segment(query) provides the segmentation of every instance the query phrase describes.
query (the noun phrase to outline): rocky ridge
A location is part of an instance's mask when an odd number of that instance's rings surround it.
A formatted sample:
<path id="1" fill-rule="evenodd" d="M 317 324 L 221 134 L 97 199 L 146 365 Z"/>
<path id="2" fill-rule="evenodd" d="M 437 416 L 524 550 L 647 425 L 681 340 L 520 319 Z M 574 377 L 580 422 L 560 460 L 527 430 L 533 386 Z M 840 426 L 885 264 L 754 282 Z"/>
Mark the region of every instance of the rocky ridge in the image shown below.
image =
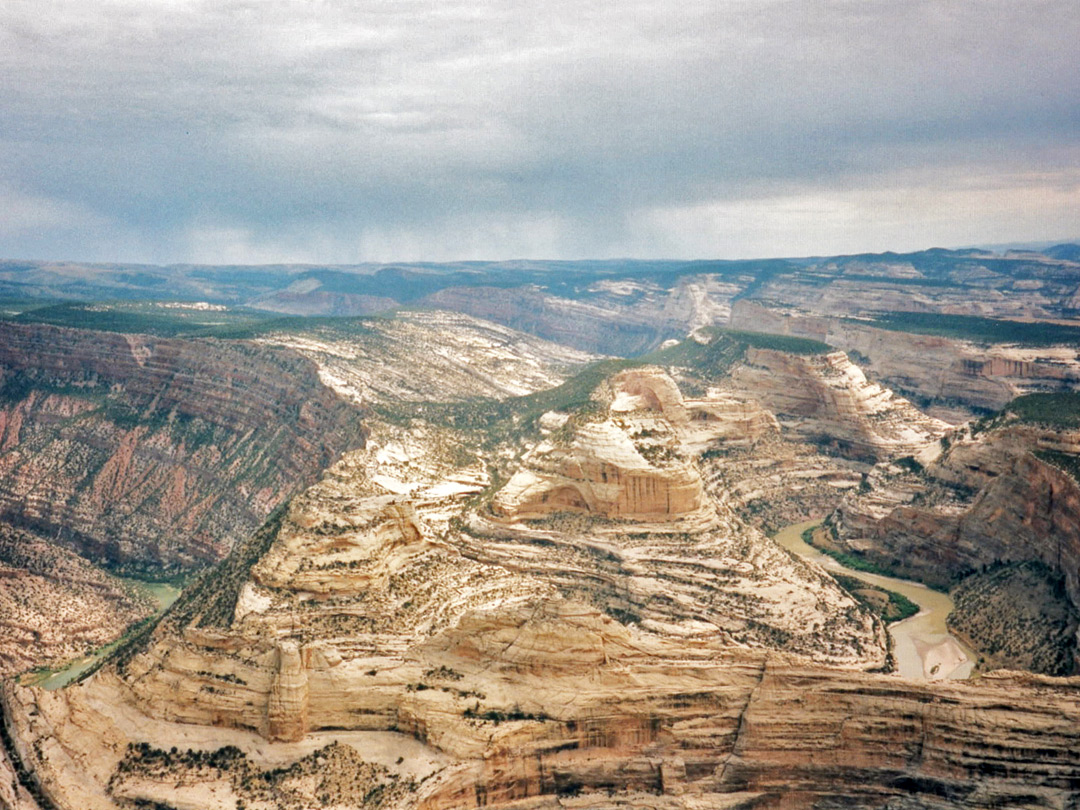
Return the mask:
<path id="1" fill-rule="evenodd" d="M 574 298 L 566 298 L 535 285 L 511 288 L 483 287 L 478 288 L 450 287 L 427 296 L 423 301 L 427 305 L 468 314 L 507 325 L 582 350 L 607 354 L 638 355 L 655 348 L 667 339 L 681 339 L 697 329 L 726 321 L 730 313 L 731 301 L 751 278 L 703 273 L 678 277 L 668 289 L 645 277 L 596 281 Z"/>
<path id="2" fill-rule="evenodd" d="M 794 355 L 769 349 L 751 349 L 747 351 L 746 362 L 735 369 L 731 376 L 731 385 L 749 391 L 766 407 L 791 424 L 792 431 L 806 439 L 831 444 L 839 454 L 864 460 L 876 460 L 916 452 L 942 435 L 949 427 L 946 423 L 923 414 L 902 397 L 872 381 L 842 351 L 820 355 Z"/>
<path id="3" fill-rule="evenodd" d="M 1041 562 L 1060 580 L 1069 611 L 1080 605 L 1080 488 L 1069 465 L 1079 446 L 1076 432 L 1024 422 L 1007 413 L 986 425 L 967 426 L 949 435 L 946 446 L 901 463 L 881 464 L 870 473 L 862 490 L 846 496 L 831 519 L 839 546 L 875 560 L 902 575 L 945 587 L 971 576 L 981 577 L 985 568 L 1003 563 Z M 1070 657 L 1076 657 L 1076 636 L 1072 636 Z M 1025 659 L 1017 658 L 1009 662 L 1016 667 Z"/>
<path id="4" fill-rule="evenodd" d="M 1019 395 L 1034 391 L 1068 391 L 1080 385 L 1080 368 L 1074 346 L 1027 348 L 1005 345 L 980 346 L 972 342 L 940 336 L 895 332 L 873 326 L 871 322 L 861 322 L 790 307 L 741 299 L 732 309 L 731 327 L 820 340 L 858 356 L 861 365 L 883 383 L 932 405 L 952 422 L 963 422 L 976 411 L 999 410 Z"/>
<path id="5" fill-rule="evenodd" d="M 542 437 L 504 460 L 512 475 L 487 469 L 469 436 L 432 425 L 375 424 L 368 447 L 348 454 L 176 603 L 160 624 L 87 681 L 57 693 L 8 685 L 3 695 L 11 748 L 52 804 L 91 810 L 158 800 L 193 808 L 334 806 L 345 784 L 361 786 L 375 806 L 431 809 L 488 806 L 574 807 L 757 808 L 848 804 L 888 807 L 1070 806 L 1080 783 L 1080 681 L 1003 673 L 972 683 L 923 683 L 858 671 L 881 663 L 881 628 L 823 573 L 792 558 L 740 522 L 724 499 L 708 495 L 695 461 L 702 449 L 722 444 L 737 419 L 768 441 L 778 426 L 760 407 L 731 393 L 688 400 L 659 368 L 625 371 L 597 390 L 593 407 L 541 418 Z M 571 486 L 579 498 L 549 497 Z"/>
<path id="6" fill-rule="evenodd" d="M 364 412 L 319 383 L 311 362 L 291 352 L 237 342 L 177 340 L 0 322 L 0 517 L 62 542 L 92 560 L 155 570 L 196 566 L 221 559 L 235 539 L 251 532 L 273 507 L 309 482 L 343 450 L 364 444 Z"/>
<path id="7" fill-rule="evenodd" d="M 448 401 L 519 396 L 560 384 L 573 369 L 600 358 L 468 315 L 442 311 L 400 311 L 391 318 L 372 318 L 346 328 L 329 325 L 273 333 L 259 338 L 257 342 L 288 347 L 316 362 L 322 382 L 343 396 L 358 402 L 418 401 L 425 400 Z"/>

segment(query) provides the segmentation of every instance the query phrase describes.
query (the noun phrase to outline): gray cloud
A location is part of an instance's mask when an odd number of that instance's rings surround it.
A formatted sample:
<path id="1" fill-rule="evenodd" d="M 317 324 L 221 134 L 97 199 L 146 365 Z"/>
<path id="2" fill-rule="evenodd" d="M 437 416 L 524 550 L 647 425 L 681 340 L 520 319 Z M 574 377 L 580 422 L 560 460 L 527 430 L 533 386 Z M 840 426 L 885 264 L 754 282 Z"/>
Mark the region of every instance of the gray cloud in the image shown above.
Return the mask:
<path id="1" fill-rule="evenodd" d="M 775 255 L 1047 238 L 1074 234 L 1080 181 L 1080 51 L 1074 2 L 742 0 L 691 2 L 414 2 L 98 0 L 8 0 L 0 9 L 0 253 L 10 256 L 146 261 L 348 261 L 408 258 Z"/>

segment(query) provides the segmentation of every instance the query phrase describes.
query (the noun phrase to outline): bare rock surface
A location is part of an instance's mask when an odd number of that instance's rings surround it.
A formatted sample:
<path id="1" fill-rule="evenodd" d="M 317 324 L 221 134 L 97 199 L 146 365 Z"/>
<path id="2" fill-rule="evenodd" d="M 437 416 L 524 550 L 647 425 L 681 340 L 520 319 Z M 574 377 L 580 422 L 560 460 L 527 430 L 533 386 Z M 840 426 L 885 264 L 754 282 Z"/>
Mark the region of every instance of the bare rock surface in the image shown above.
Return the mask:
<path id="1" fill-rule="evenodd" d="M 358 402 L 418 400 L 450 401 L 486 397 L 501 398 L 526 394 L 561 383 L 569 371 L 599 357 L 535 337 L 520 331 L 458 313 L 442 311 L 403 311 L 390 318 L 369 319 L 352 334 L 332 327 L 313 327 L 302 332 L 279 332 L 260 338 L 260 342 L 288 347 L 312 359 L 318 365 L 320 379 L 339 394 Z"/>
<path id="2" fill-rule="evenodd" d="M 834 317 L 804 308 L 768 306 L 761 302 L 744 300 L 737 303 L 733 309 L 730 323 L 733 327 L 820 340 L 860 357 L 860 364 L 881 382 L 924 401 L 955 409 L 949 421 L 964 422 L 975 410 L 998 410 L 1017 396 L 1028 392 L 1070 390 L 1080 384 L 1080 367 L 1073 346 L 1030 348 L 1006 345 L 978 345 L 970 341 L 938 336 L 896 332 L 876 327 L 872 323 Z"/>
<path id="3" fill-rule="evenodd" d="M 748 390 L 781 419 L 790 421 L 792 429 L 804 437 L 832 443 L 842 454 L 873 460 L 916 452 L 942 435 L 949 428 L 946 423 L 923 414 L 902 397 L 872 381 L 842 351 L 821 355 L 794 355 L 769 349 L 749 349 L 745 363 L 736 368 L 732 374 L 731 385 Z"/>
<path id="4" fill-rule="evenodd" d="M 950 435 L 947 448 L 903 464 L 882 464 L 869 475 L 863 491 L 849 493 L 831 518 L 839 545 L 875 560 L 898 572 L 944 587 L 999 563 L 1040 562 L 1061 582 L 1061 595 L 1073 612 L 1080 603 L 1080 487 L 1075 480 L 1076 432 L 1025 424 L 1006 414 L 981 431 L 967 427 Z M 1027 657 L 1020 655 L 1007 661 L 1013 666 L 1022 666 Z M 1074 636 L 1071 656 L 1077 655 Z"/>

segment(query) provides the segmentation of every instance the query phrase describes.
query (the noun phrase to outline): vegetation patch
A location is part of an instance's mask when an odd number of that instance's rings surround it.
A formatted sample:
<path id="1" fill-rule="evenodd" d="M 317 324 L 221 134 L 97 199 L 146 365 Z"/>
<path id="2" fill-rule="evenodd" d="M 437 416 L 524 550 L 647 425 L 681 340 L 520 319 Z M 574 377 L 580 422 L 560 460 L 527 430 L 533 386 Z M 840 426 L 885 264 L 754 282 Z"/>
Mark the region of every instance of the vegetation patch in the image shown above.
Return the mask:
<path id="1" fill-rule="evenodd" d="M 835 350 L 833 346 L 823 342 L 806 338 L 745 331 L 729 330 L 723 330 L 722 334 L 732 340 L 753 348 L 773 350 L 790 354 L 811 356 L 825 354 Z"/>
<path id="2" fill-rule="evenodd" d="M 973 316 L 920 312 L 885 312 L 875 316 L 871 325 L 887 330 L 940 336 L 977 342 L 985 344 L 1004 343 L 1035 347 L 1042 347 L 1054 345 L 1080 345 L 1080 328 L 1056 323 L 1011 321 Z M 847 318 L 848 322 L 866 324 L 865 320 Z"/>
<path id="3" fill-rule="evenodd" d="M 1064 392 L 1062 393 L 1045 393 L 1024 395 L 1013 400 L 1004 410 L 1013 415 L 1022 423 L 1039 425 L 1059 429 L 1080 429 L 1080 392 Z"/>
<path id="4" fill-rule="evenodd" d="M 114 795 L 123 797 L 129 780 L 138 787 L 150 781 L 172 792 L 214 781 L 227 783 L 236 799 L 238 810 L 249 805 L 270 806 L 284 810 L 306 810 L 313 807 L 361 806 L 375 810 L 385 805 L 396 805 L 418 788 L 417 781 L 393 773 L 384 766 L 366 761 L 352 746 L 334 742 L 285 767 L 263 770 L 250 761 L 244 752 L 233 745 L 210 751 L 199 750 L 159 749 L 145 743 L 130 744 L 109 782 L 108 789 Z"/>
<path id="5" fill-rule="evenodd" d="M 1068 597 L 1062 575 L 1039 560 L 1016 563 L 995 563 L 964 579 L 952 592 L 955 608 L 947 620 L 950 630 L 968 641 L 980 654 L 979 669 L 1010 668 L 1061 676 L 1075 674 L 1076 632 L 1080 616 Z"/>
<path id="6" fill-rule="evenodd" d="M 1047 450 L 1037 450 L 1032 452 L 1037 458 L 1069 475 L 1076 483 L 1080 484 L 1080 458 L 1076 455 Z"/>
<path id="7" fill-rule="evenodd" d="M 857 571 L 894 578 L 909 578 L 880 561 L 872 560 L 857 552 L 843 551 L 823 539 L 813 527 L 802 532 L 803 541 L 814 548 L 832 558 L 845 567 Z M 946 592 L 946 588 L 928 583 L 923 583 L 932 589 Z"/>
<path id="8" fill-rule="evenodd" d="M 878 616 L 887 624 L 898 622 L 915 615 L 919 612 L 920 606 L 902 594 L 867 583 L 855 577 L 839 574 L 833 574 L 834 579 L 854 598 Z"/>
<path id="9" fill-rule="evenodd" d="M 503 711 L 494 709 L 482 710 L 478 702 L 472 707 L 466 708 L 463 714 L 465 718 L 474 719 L 493 723 L 497 725 L 503 722 L 520 721 L 528 720 L 542 722 L 549 721 L 550 717 L 543 713 L 536 714 L 522 711 L 520 707 L 516 705 L 508 711 Z"/>

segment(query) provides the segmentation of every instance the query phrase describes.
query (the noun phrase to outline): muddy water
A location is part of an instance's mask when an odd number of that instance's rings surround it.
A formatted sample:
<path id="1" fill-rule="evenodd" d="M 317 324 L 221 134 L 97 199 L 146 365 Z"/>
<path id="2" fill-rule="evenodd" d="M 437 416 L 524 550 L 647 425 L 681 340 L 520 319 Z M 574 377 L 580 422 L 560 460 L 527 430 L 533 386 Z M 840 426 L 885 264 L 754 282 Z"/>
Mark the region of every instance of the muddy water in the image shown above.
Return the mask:
<path id="1" fill-rule="evenodd" d="M 76 679 L 119 645 L 121 640 L 118 639 L 89 655 L 71 662 L 65 668 L 47 673 L 41 678 L 31 682 L 48 690 L 60 689 Z M 158 608 L 157 613 L 160 614 L 175 602 L 180 593 L 180 588 L 170 583 L 150 582 L 132 579 L 124 579 L 128 583 L 152 597 L 156 601 Z"/>
<path id="2" fill-rule="evenodd" d="M 914 616 L 888 626 L 893 642 L 898 674 L 910 678 L 937 680 L 946 678 L 962 679 L 970 676 L 975 656 L 971 650 L 949 633 L 945 620 L 953 608 L 953 601 L 948 595 L 928 588 L 920 583 L 848 569 L 803 541 L 802 534 L 805 529 L 819 525 L 821 521 L 810 521 L 786 527 L 774 537 L 778 544 L 830 571 L 840 572 L 863 581 L 904 595 L 920 607 L 920 612 Z"/>

